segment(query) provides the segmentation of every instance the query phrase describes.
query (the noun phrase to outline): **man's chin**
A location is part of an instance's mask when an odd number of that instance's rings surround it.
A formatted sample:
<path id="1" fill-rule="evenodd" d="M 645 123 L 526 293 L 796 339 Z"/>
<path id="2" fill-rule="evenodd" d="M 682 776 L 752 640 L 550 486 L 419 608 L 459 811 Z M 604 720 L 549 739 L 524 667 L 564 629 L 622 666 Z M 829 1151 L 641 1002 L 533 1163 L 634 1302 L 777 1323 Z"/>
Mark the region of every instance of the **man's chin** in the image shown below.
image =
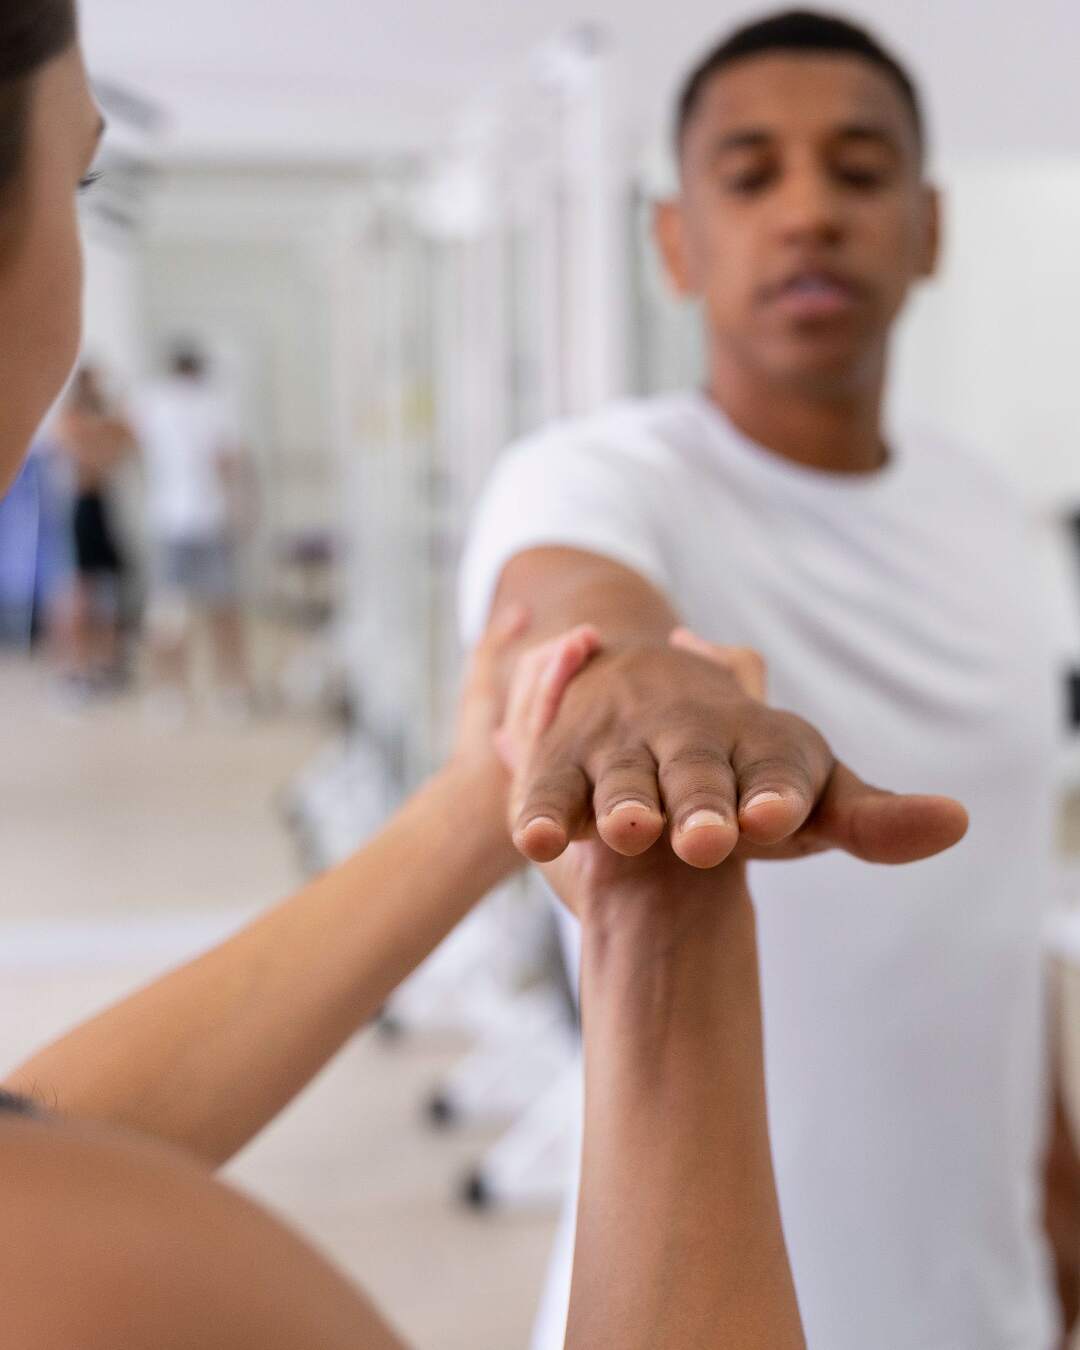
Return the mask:
<path id="1" fill-rule="evenodd" d="M 768 365 L 773 383 L 797 391 L 823 395 L 850 396 L 876 384 L 882 375 L 883 351 L 879 345 L 852 341 L 850 337 L 838 338 L 821 336 L 791 344 L 786 352 L 774 354 Z"/>

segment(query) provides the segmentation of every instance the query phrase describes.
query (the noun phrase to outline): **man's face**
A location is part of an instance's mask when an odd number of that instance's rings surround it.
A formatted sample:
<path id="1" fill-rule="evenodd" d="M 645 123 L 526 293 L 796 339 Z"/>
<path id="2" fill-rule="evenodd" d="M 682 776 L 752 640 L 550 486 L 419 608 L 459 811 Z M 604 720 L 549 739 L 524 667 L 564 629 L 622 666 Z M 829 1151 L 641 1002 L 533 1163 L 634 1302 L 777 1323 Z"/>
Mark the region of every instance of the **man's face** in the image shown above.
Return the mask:
<path id="1" fill-rule="evenodd" d="M 769 53 L 741 60 L 709 82 L 687 129 L 682 149 L 680 199 L 661 208 L 657 230 L 668 267 L 680 290 L 703 298 L 713 348 L 768 380 L 829 389 L 846 387 L 880 364 L 889 329 L 914 281 L 933 270 L 937 243 L 937 202 L 922 178 L 919 150 L 911 113 L 889 76 L 861 58 L 846 55 Z"/>

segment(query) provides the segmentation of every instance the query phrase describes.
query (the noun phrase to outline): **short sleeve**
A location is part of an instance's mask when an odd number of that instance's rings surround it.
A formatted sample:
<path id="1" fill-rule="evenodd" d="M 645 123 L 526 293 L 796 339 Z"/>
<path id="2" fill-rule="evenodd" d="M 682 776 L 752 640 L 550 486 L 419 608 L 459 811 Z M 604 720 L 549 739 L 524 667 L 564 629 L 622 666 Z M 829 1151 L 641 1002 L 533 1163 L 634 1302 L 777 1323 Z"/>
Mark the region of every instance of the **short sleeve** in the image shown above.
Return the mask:
<path id="1" fill-rule="evenodd" d="M 629 567 L 662 590 L 670 589 L 661 538 L 654 523 L 658 486 L 657 475 L 649 464 L 625 448 L 592 444 L 587 437 L 561 431 L 541 435 L 506 451 L 480 501 L 467 540 L 459 587 L 459 614 L 463 639 L 471 645 L 485 628 L 501 572 L 516 555 L 536 547 L 568 547 L 598 554 Z"/>

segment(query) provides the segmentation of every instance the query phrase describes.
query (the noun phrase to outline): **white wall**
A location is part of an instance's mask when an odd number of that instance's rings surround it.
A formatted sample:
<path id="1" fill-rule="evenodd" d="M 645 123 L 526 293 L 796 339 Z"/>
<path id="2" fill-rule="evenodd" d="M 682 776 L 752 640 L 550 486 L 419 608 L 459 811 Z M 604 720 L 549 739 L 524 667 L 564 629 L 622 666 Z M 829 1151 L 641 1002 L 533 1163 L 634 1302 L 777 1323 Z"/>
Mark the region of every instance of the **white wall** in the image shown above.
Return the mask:
<path id="1" fill-rule="evenodd" d="M 898 351 L 895 407 L 904 420 L 928 420 L 993 455 L 1037 508 L 1056 511 L 1080 508 L 1080 351 L 1076 327 L 1080 306 L 1080 158 L 1010 158 L 959 165 L 942 173 L 946 188 L 946 249 L 942 275 L 911 308 Z"/>

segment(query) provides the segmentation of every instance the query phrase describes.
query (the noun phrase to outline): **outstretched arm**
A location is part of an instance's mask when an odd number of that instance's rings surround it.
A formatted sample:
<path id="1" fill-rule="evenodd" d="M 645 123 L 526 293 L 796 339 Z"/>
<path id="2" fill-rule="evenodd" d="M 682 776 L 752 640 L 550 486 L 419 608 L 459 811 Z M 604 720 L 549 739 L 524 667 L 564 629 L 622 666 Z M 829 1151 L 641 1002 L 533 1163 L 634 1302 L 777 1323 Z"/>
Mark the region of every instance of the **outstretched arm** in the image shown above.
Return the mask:
<path id="1" fill-rule="evenodd" d="M 587 622 L 598 630 L 605 649 L 571 687 L 554 723 L 519 778 L 514 825 L 515 840 L 525 856 L 541 864 L 557 858 L 595 815 L 600 838 L 615 852 L 634 857 L 667 833 L 673 850 L 685 861 L 699 867 L 717 866 L 738 848 L 740 856 L 785 858 L 837 847 L 870 862 L 907 862 L 932 855 L 956 843 L 966 830 L 966 814 L 958 804 L 942 797 L 898 796 L 870 787 L 835 759 L 820 733 L 799 718 L 751 699 L 730 672 L 702 659 L 692 642 L 674 648 L 667 640 L 678 619 L 664 595 L 631 569 L 603 557 L 568 548 L 534 548 L 515 557 L 501 575 L 497 604 L 526 603 L 535 618 L 529 639 Z"/>
<path id="2" fill-rule="evenodd" d="M 509 841 L 505 819 L 507 774 L 490 745 L 500 711 L 494 670 L 503 650 L 522 626 L 519 610 L 481 646 L 463 711 L 460 750 L 368 846 L 221 945 L 129 997 L 38 1053 L 9 1078 L 6 1086 L 71 1117 L 110 1123 L 183 1146 L 214 1166 L 224 1163 L 281 1110 L 376 1011 L 397 984 L 426 957 L 489 889 L 521 863 Z"/>
<path id="3" fill-rule="evenodd" d="M 189 1149 L 214 1166 L 224 1163 L 273 1118 L 378 1009 L 389 993 L 440 941 L 487 890 L 513 869 L 513 862 L 492 823 L 501 817 L 501 786 L 492 772 L 472 766 L 449 768 L 424 787 L 370 846 L 218 947 L 165 976 L 72 1031 L 25 1063 L 6 1082 L 11 1090 L 35 1097 L 53 1112 L 135 1130 Z M 466 800 L 476 813 L 474 829 L 460 829 L 460 809 Z"/>
<path id="4" fill-rule="evenodd" d="M 567 1347 L 574 1350 L 801 1350 L 803 1343 L 777 1213 L 766 1137 L 752 911 L 735 864 L 710 872 L 613 886 L 585 918 L 584 995 L 588 1101 L 579 1234 Z M 83 1124 L 0 1120 L 0 1174 L 8 1221 L 0 1229 L 0 1268 L 5 1284 L 5 1342 L 30 1350 L 76 1345 L 85 1350 L 404 1350 L 404 1344 L 369 1301 L 302 1240 L 183 1155 L 160 1144 Z"/>

